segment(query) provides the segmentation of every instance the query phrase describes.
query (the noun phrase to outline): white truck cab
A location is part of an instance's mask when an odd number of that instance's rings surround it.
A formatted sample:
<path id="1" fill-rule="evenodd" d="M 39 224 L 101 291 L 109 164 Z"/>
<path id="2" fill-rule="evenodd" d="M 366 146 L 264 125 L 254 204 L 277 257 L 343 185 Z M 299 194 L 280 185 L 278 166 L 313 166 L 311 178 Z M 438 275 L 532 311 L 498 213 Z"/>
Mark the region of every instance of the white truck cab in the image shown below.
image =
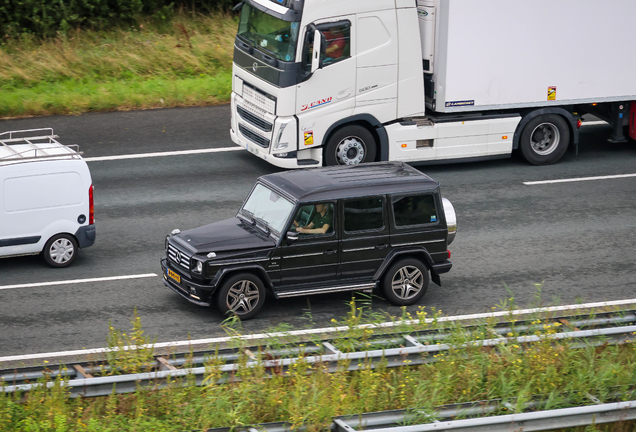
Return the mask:
<path id="1" fill-rule="evenodd" d="M 7 132 L 0 134 L 0 257 L 41 254 L 51 267 L 66 267 L 74 261 L 80 248 L 94 245 L 96 233 L 94 219 L 93 188 L 90 172 L 78 149 L 63 145 L 56 140 L 51 128 Z"/>
<path id="2" fill-rule="evenodd" d="M 315 0 L 245 0 L 236 7 L 242 8 L 234 49 L 231 138 L 237 145 L 277 166 L 287 168 L 393 160 L 426 163 L 448 162 L 509 157 L 517 148 L 530 163 L 539 165 L 557 162 L 570 145 L 577 145 L 580 114 L 593 113 L 615 126 L 612 141 L 624 141 L 623 126 L 628 124 L 630 101 L 636 100 L 636 83 L 629 72 L 636 66 L 636 45 L 616 42 L 628 40 L 636 11 L 636 1 L 618 0 L 600 8 L 590 0 L 565 0 L 557 5 L 551 0 L 530 0 L 520 3 L 507 0 Z M 595 47 L 592 62 L 589 47 Z"/>

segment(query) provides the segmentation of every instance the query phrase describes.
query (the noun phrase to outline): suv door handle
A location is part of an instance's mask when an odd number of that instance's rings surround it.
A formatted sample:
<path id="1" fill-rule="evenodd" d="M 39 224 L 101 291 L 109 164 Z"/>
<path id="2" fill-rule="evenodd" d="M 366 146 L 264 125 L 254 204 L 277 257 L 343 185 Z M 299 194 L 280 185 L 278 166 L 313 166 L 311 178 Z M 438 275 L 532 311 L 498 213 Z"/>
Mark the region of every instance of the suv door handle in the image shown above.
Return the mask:
<path id="1" fill-rule="evenodd" d="M 324 254 L 327 255 L 331 255 L 337 252 L 335 251 L 337 250 L 327 250 L 329 251 L 325 251 Z"/>
<path id="2" fill-rule="evenodd" d="M 378 245 L 374 248 L 379 249 L 384 249 L 388 247 L 388 245 L 386 244 L 382 244 Z"/>

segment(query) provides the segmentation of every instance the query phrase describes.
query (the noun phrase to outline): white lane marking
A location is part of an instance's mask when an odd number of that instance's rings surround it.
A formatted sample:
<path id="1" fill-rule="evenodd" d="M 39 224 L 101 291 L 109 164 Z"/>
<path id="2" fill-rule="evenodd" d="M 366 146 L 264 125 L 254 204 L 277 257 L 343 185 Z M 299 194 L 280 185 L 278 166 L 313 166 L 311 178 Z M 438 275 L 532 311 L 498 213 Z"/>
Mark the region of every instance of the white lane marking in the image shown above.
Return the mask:
<path id="1" fill-rule="evenodd" d="M 515 316 L 540 313 L 594 308 L 636 304 L 636 299 L 627 299 L 614 301 L 548 307 L 509 311 L 503 311 L 477 314 L 473 314 L 426 319 L 425 323 L 440 322 L 447 322 Z M 256 340 L 276 337 L 293 336 L 339 332 L 349 330 L 349 326 L 334 327 L 259 334 L 246 335 L 238 337 L 221 337 L 205 339 L 155 343 L 153 348 L 176 347 L 199 345 L 208 345 L 228 342 L 232 340 Z M 99 354 L 112 351 L 108 348 L 96 348 L 79 350 L 0 357 L 0 362 L 17 361 L 37 359 L 48 359 L 57 357 L 78 356 L 90 354 Z M 403 325 L 416 324 L 419 320 L 409 320 L 407 321 L 396 321 L 355 326 L 356 329 L 373 328 L 388 328 Z M 126 346 L 124 350 L 135 348 Z"/>
<path id="2" fill-rule="evenodd" d="M 186 150 L 182 151 L 160 152 L 136 154 L 95 157 L 88 157 L 83 159 L 88 162 L 99 161 L 121 160 L 126 159 L 135 159 L 144 158 L 173 156 L 197 154 L 212 153 L 244 150 L 243 147 L 234 146 L 232 147 L 216 148 L 208 149 Z"/>
<path id="3" fill-rule="evenodd" d="M 129 275 L 95 278 L 58 281 L 42 282 L 38 283 L 22 284 L 0 286 L 0 290 L 24 288 L 47 286 L 51 286 L 83 283 L 96 282 L 111 281 L 132 279 L 156 277 L 159 275 L 153 273 L 149 273 L 147 274 Z"/>
<path id="4" fill-rule="evenodd" d="M 614 175 L 604 176 L 588 177 L 565 179 L 538 181 L 523 182 L 524 185 L 532 185 L 551 184 L 558 183 L 575 182 L 588 181 L 603 180 L 625 178 L 636 177 L 636 174 L 624 174 L 622 175 Z"/>

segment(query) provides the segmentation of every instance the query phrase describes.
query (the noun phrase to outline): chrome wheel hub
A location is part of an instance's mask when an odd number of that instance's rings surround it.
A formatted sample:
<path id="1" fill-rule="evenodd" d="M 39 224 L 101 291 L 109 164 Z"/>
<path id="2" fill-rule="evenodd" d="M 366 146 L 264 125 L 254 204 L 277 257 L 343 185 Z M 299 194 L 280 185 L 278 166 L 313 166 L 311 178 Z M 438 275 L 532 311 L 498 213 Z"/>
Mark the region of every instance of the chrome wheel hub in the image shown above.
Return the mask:
<path id="1" fill-rule="evenodd" d="M 549 154 L 555 151 L 560 141 L 560 133 L 557 127 L 551 123 L 542 123 L 533 130 L 531 136 L 531 147 L 536 154 L 544 156 Z"/>
<path id="2" fill-rule="evenodd" d="M 254 309 L 258 303 L 260 297 L 258 287 L 251 281 L 247 280 L 243 280 L 237 282 L 229 289 L 226 300 L 228 308 L 238 315 L 243 315 L 248 313 Z"/>
<path id="3" fill-rule="evenodd" d="M 423 287 L 423 279 L 424 277 L 421 271 L 415 266 L 405 266 L 398 270 L 393 277 L 392 282 L 392 290 L 397 297 L 402 300 L 410 300 L 419 294 Z"/>
<path id="4" fill-rule="evenodd" d="M 339 164 L 344 165 L 354 165 L 362 162 L 366 153 L 366 148 L 364 142 L 357 137 L 347 137 L 341 141 L 336 148 L 336 156 Z"/>

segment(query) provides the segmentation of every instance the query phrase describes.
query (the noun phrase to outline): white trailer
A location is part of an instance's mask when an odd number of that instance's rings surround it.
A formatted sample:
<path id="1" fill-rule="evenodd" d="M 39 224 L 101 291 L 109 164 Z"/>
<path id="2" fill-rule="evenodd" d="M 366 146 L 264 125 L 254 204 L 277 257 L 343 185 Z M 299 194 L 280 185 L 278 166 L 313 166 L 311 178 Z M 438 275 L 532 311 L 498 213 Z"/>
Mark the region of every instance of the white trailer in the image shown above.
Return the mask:
<path id="1" fill-rule="evenodd" d="M 587 0 L 483 0 L 243 0 L 234 54 L 231 136 L 234 142 L 273 164 L 287 168 L 322 165 L 351 164 L 377 160 L 396 160 L 421 163 L 453 162 L 510 156 L 517 148 L 532 165 L 556 163 L 570 146 L 576 148 L 581 114 L 592 113 L 613 125 L 612 142 L 626 141 L 624 126 L 629 126 L 631 137 L 636 139 L 636 102 L 636 81 L 630 75 L 636 68 L 636 44 L 630 43 L 631 30 L 636 18 L 636 1 L 615 0 L 601 4 Z"/>

